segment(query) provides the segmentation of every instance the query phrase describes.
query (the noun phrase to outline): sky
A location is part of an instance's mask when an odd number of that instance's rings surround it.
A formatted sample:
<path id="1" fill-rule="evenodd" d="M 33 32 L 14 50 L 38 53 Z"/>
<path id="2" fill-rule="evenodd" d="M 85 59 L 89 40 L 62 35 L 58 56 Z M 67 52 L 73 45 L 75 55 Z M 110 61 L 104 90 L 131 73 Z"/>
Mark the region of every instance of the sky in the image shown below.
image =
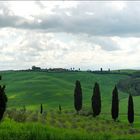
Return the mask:
<path id="1" fill-rule="evenodd" d="M 25 69 L 31 68 L 33 65 L 45 68 L 59 68 L 57 67 L 68 68 L 75 67 L 76 69 L 80 68 L 84 70 L 90 69 L 95 70 L 102 68 L 105 69 L 140 69 L 140 2 L 124 1 L 50 1 L 0 1 L 0 70 Z"/>

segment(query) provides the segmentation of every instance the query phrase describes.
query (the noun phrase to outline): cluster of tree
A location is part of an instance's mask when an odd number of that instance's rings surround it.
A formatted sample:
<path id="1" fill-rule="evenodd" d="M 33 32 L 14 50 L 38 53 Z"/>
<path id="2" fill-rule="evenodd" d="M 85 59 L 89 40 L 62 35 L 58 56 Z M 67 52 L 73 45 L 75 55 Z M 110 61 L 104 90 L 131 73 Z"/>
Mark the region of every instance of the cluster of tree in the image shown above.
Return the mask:
<path id="1" fill-rule="evenodd" d="M 47 68 L 44 69 L 40 67 L 34 66 L 31 67 L 33 68 L 26 70 L 29 71 L 41 71 L 54 72 L 65 72 L 69 71 L 76 72 L 80 71 L 80 68 L 76 69 L 73 67 L 69 69 L 63 68 L 51 68 L 47 69 Z"/>
<path id="2" fill-rule="evenodd" d="M 70 70 L 63 68 L 51 68 L 47 69 L 47 68 L 44 69 L 40 67 L 34 66 L 32 66 L 31 70 L 27 70 L 30 71 L 35 71 L 48 72 L 65 72 L 70 71 Z"/>
<path id="3" fill-rule="evenodd" d="M 40 67 L 32 66 L 32 70 L 34 71 L 38 71 L 39 70 L 40 72 L 41 68 Z"/>
<path id="4" fill-rule="evenodd" d="M 98 116 L 101 112 L 101 96 L 100 87 L 98 83 L 96 82 L 93 88 L 93 94 L 91 98 L 91 102 L 93 114 L 94 117 Z M 82 90 L 81 86 L 80 81 L 77 80 L 75 84 L 74 95 L 74 104 L 75 110 L 76 110 L 78 114 L 79 112 L 82 108 L 82 104 L 83 100 L 82 95 Z M 119 104 L 118 91 L 116 86 L 115 86 L 112 92 L 112 101 L 111 112 L 112 118 L 115 122 L 118 118 L 119 114 Z M 130 93 L 128 100 L 128 112 L 127 114 L 129 123 L 132 124 L 133 124 L 134 120 L 134 107 L 132 95 Z"/>
<path id="5" fill-rule="evenodd" d="M 102 68 L 99 69 L 101 70 L 87 70 L 87 72 L 90 72 L 96 74 L 118 74 L 131 76 L 132 74 L 126 71 L 127 72 L 119 70 L 113 71 L 112 72 L 110 68 L 107 69 L 109 70 L 105 70 Z"/>
<path id="6" fill-rule="evenodd" d="M 118 83 L 118 85 L 117 85 L 120 90 L 124 92 L 128 92 L 129 94 L 129 92 L 133 94 L 131 95 L 138 96 L 140 95 L 140 72 L 136 72 L 132 74 L 132 75 L 125 79 L 120 80 Z"/>
<path id="7" fill-rule="evenodd" d="M 5 85 L 1 86 L 3 85 L 0 85 L 0 122 L 2 120 L 4 113 L 6 109 L 7 97 L 5 93 Z M 0 75 L 0 81 L 2 79 Z"/>

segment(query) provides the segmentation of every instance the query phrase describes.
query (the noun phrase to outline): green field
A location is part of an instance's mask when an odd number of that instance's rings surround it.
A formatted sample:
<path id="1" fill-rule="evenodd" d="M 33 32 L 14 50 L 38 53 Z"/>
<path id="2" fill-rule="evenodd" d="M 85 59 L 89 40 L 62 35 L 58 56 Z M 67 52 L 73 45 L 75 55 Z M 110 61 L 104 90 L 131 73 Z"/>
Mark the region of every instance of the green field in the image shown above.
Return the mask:
<path id="1" fill-rule="evenodd" d="M 2 77 L 1 84 L 6 84 L 6 93 L 8 97 L 8 110 L 12 110 L 12 114 L 11 116 L 7 113 L 5 114 L 5 118 L 0 127 L 2 131 L 0 134 L 0 139 L 6 139 L 10 137 L 10 134 L 16 136 L 15 140 L 22 132 L 26 133 L 26 131 L 32 132 L 32 135 L 28 134 L 27 135 L 26 139 L 36 139 L 38 140 L 42 138 L 42 140 L 47 139 L 66 139 L 66 135 L 68 135 L 70 139 L 121 139 L 136 139 L 140 138 L 140 101 L 140 96 L 134 96 L 135 117 L 134 128 L 132 128 L 128 125 L 127 116 L 127 110 L 128 94 L 123 92 L 119 91 L 120 107 L 120 111 L 119 122 L 114 123 L 111 118 L 110 112 L 111 108 L 112 91 L 115 85 L 119 80 L 124 79 L 129 77 L 124 74 L 97 74 L 86 72 L 58 72 L 60 73 L 52 72 L 8 72 L 1 72 Z M 102 112 L 100 116 L 94 119 L 91 115 L 86 114 L 91 111 L 91 99 L 93 87 L 95 82 L 99 82 L 100 86 L 102 101 Z M 80 80 L 82 86 L 83 96 L 83 110 L 80 116 L 76 115 L 73 105 L 73 98 L 75 83 L 76 80 Z M 39 111 L 41 102 L 43 105 L 45 115 L 40 117 Z M 58 111 L 58 105 L 61 104 L 62 108 L 62 115 Z M 23 107 L 24 105 L 28 111 L 21 113 L 20 111 Z M 10 128 L 15 129 L 7 134 L 5 130 Z M 45 122 L 41 123 L 42 121 L 42 117 Z M 36 136 L 36 131 L 39 133 Z M 13 120 L 9 120 L 9 116 L 11 119 Z M 15 110 L 15 108 L 19 110 Z M 121 133 L 121 129 L 123 130 Z"/>
<path id="2" fill-rule="evenodd" d="M 1 74 L 3 78 L 4 79 L 0 82 L 7 85 L 6 92 L 7 93 L 9 100 L 9 107 L 15 106 L 16 107 L 17 105 L 22 107 L 23 105 L 28 106 L 37 106 L 41 103 L 46 105 L 46 107 L 51 108 L 51 107 L 55 108 L 60 104 L 65 108 L 73 108 L 73 98 L 75 82 L 76 80 L 80 80 L 82 85 L 84 106 L 86 107 L 90 107 L 90 103 L 92 94 L 93 87 L 95 82 L 99 82 L 101 90 L 103 107 L 103 110 L 106 110 L 109 106 L 111 102 L 112 91 L 114 87 L 115 84 L 121 79 L 123 79 L 127 77 L 126 75 L 112 74 L 96 74 L 85 72 L 67 72 L 61 73 L 33 72 L 5 72 Z M 120 92 L 120 99 L 126 98 L 127 94 Z"/>
<path id="3" fill-rule="evenodd" d="M 76 115 L 76 114 L 71 111 L 65 111 L 61 113 L 52 110 L 48 112 L 41 115 L 36 112 L 30 112 L 28 111 L 25 113 L 22 112 L 22 116 L 18 111 L 14 112 L 14 120 L 7 118 L 0 124 L 0 139 L 3 140 L 117 140 L 138 140 L 140 137 L 140 129 L 136 127 L 132 127 L 127 124 L 129 123 L 121 122 L 115 122 L 104 116 L 103 115 L 99 117 L 95 118 L 91 116 Z"/>

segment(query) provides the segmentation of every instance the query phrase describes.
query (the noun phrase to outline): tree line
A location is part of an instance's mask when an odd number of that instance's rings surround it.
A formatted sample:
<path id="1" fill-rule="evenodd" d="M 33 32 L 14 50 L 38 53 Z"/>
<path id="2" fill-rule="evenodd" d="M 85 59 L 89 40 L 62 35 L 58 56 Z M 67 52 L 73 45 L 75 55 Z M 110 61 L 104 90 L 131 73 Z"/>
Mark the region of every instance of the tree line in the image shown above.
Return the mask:
<path id="1" fill-rule="evenodd" d="M 99 115 L 100 115 L 101 111 L 101 95 L 99 83 L 95 82 L 95 84 L 93 88 L 93 94 L 91 98 L 91 103 L 93 115 L 93 117 L 95 117 Z M 83 103 L 82 90 L 81 84 L 79 80 L 76 80 L 75 84 L 74 95 L 74 103 L 75 111 L 76 109 L 78 115 L 79 112 L 82 108 Z M 119 112 L 119 103 L 118 90 L 116 84 L 112 92 L 112 98 L 111 115 L 113 120 L 116 121 L 118 120 Z M 129 94 L 128 103 L 128 110 L 127 114 L 129 123 L 132 125 L 134 121 L 134 109 L 133 98 L 131 94 Z"/>

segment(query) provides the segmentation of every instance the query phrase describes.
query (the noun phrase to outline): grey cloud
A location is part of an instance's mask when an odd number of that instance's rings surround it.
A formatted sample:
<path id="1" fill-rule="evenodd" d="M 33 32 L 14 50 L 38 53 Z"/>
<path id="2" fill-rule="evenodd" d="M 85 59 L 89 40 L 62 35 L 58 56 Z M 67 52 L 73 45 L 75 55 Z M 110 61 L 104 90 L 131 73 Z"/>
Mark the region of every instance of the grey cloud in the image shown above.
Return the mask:
<path id="1" fill-rule="evenodd" d="M 85 33 L 90 35 L 99 36 L 139 36 L 140 34 L 140 27 L 139 29 L 140 21 L 140 12 L 139 7 L 140 3 L 136 2 L 132 4 L 131 3 L 127 3 L 127 7 L 125 8 L 121 11 L 117 11 L 107 5 L 107 2 L 98 3 L 98 2 L 82 2 L 75 8 L 67 8 L 69 9 L 63 8 L 63 9 L 58 7 L 52 11 L 54 11 L 54 14 L 49 15 L 45 15 L 35 16 L 35 20 L 31 22 L 26 19 L 25 18 L 14 15 L 10 15 L 9 12 L 5 12 L 4 15 L 0 15 L 0 27 L 12 27 L 25 29 L 38 30 L 42 30 L 48 32 L 61 32 L 77 34 L 80 33 Z M 90 12 L 94 14 L 92 15 L 88 15 L 87 12 Z M 38 1 L 38 5 L 43 6 L 40 1 L 39 3 Z M 42 20 L 42 22 L 37 22 L 38 19 Z M 67 15 L 66 12 L 70 12 L 70 15 Z"/>
<path id="2" fill-rule="evenodd" d="M 111 51 L 120 50 L 120 48 L 118 44 L 116 44 L 118 43 L 114 41 L 107 37 L 103 38 L 98 38 L 94 39 L 94 43 L 101 46 L 102 49 L 107 51 Z"/>
<path id="3" fill-rule="evenodd" d="M 43 8 L 44 10 L 45 7 L 41 2 L 40 0 L 36 1 L 35 2 L 36 6 L 37 5 L 42 9 Z"/>
<path id="4" fill-rule="evenodd" d="M 102 50 L 109 51 L 114 51 L 122 49 L 121 48 L 118 43 L 119 42 L 114 41 L 111 37 L 107 37 L 101 36 L 103 37 L 99 36 L 98 37 L 96 36 L 82 35 L 80 35 L 79 38 L 79 40 L 84 40 L 86 42 L 91 44 L 92 48 L 95 48 L 95 45 L 99 45 L 100 46 Z"/>

